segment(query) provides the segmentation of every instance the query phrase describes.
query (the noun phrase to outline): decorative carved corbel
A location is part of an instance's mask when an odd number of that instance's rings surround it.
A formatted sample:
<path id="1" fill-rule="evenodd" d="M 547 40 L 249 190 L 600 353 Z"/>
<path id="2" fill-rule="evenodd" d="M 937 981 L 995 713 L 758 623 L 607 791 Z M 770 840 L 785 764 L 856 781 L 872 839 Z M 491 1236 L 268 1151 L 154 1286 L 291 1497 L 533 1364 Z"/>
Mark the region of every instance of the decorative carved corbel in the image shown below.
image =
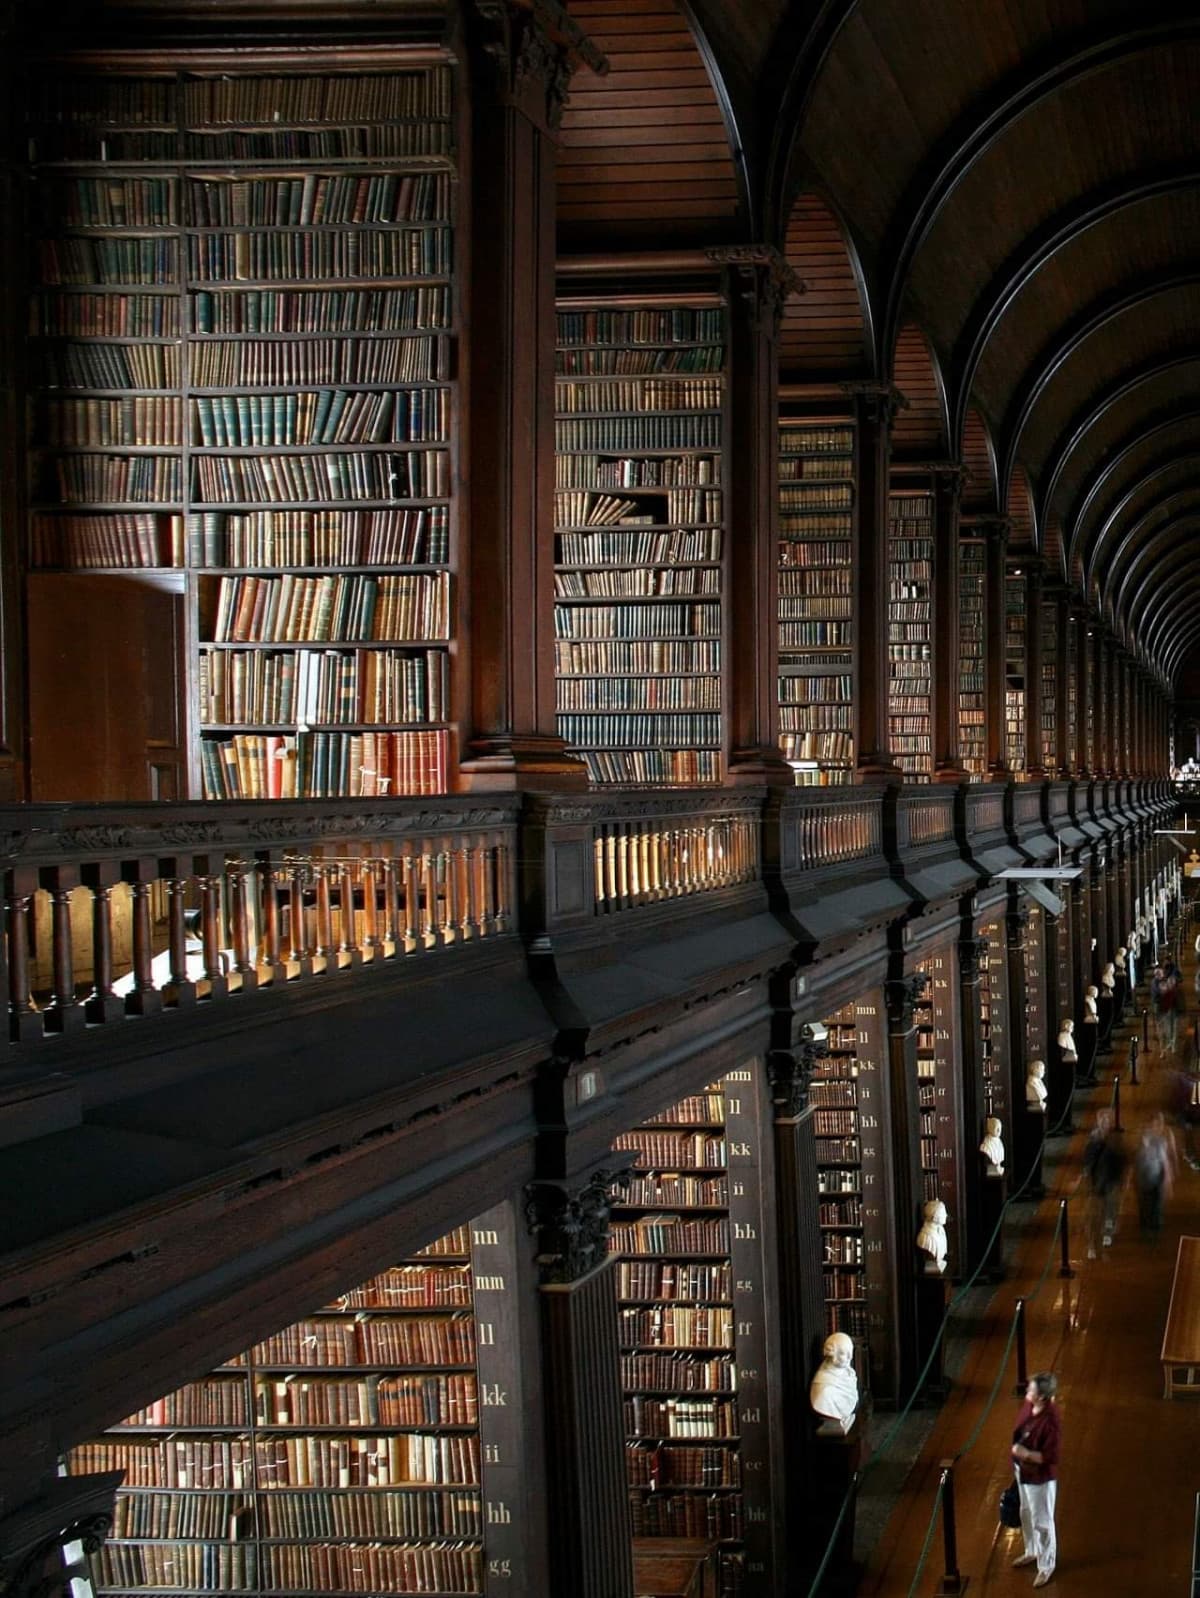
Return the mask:
<path id="1" fill-rule="evenodd" d="M 482 54 L 492 66 L 497 95 L 549 129 L 556 129 L 561 123 L 572 77 L 582 64 L 601 76 L 609 71 L 607 59 L 557 0 L 469 0 L 477 23 Z"/>
<path id="2" fill-rule="evenodd" d="M 69 1576 L 63 1552 L 67 1544 L 79 1543 L 86 1555 L 97 1553 L 113 1526 L 113 1497 L 125 1474 L 120 1471 L 57 1479 L 50 1482 L 41 1496 L 0 1519 L 0 1598 L 67 1598 Z"/>
<path id="3" fill-rule="evenodd" d="M 771 1051 L 767 1056 L 766 1065 L 776 1120 L 796 1119 L 806 1111 L 809 1102 L 811 1082 L 817 1062 L 828 1055 L 827 1041 L 801 1040 L 788 1049 Z"/>
<path id="4" fill-rule="evenodd" d="M 581 1187 L 573 1189 L 560 1182 L 540 1180 L 526 1186 L 524 1212 L 528 1230 L 539 1242 L 538 1264 L 543 1285 L 575 1282 L 604 1261 L 607 1254 L 612 1204 L 612 1188 L 628 1181 L 628 1168 L 618 1167 L 594 1171 Z"/>
<path id="5" fill-rule="evenodd" d="M 704 252 L 707 259 L 727 269 L 732 291 L 745 308 L 749 322 L 754 331 L 774 338 L 778 333 L 785 303 L 789 297 L 804 293 L 805 285 L 776 247 L 765 243 L 708 247 Z"/>
<path id="6" fill-rule="evenodd" d="M 838 384 L 841 391 L 854 401 L 859 414 L 863 420 L 888 429 L 898 411 L 909 407 L 907 397 L 893 384 L 872 380 L 856 380 Z"/>
<path id="7" fill-rule="evenodd" d="M 893 1027 L 906 1032 L 913 1028 L 916 1005 L 922 1000 L 929 983 L 928 973 L 914 972 L 903 977 L 888 979 L 885 984 L 885 990 L 888 1013 Z"/>
<path id="8" fill-rule="evenodd" d="M 989 948 L 988 940 L 982 937 L 974 936 L 959 940 L 959 952 L 961 979 L 972 986 L 980 980 L 981 963 Z"/>

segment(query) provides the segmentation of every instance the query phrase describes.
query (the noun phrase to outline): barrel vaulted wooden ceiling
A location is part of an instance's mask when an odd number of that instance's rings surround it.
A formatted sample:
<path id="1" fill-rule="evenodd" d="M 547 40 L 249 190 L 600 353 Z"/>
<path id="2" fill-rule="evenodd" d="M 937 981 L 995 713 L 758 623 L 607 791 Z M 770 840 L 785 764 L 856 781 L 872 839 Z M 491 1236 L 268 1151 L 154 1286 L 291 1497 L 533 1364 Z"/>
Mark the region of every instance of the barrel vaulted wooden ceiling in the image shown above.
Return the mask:
<path id="1" fill-rule="evenodd" d="M 911 399 L 896 432 L 897 457 L 954 459 L 965 465 L 964 511 L 1009 515 L 1015 548 L 1028 543 L 1164 681 L 1200 676 L 1200 105 L 1200 8 L 1106 0 L 569 0 L 566 7 L 610 56 L 610 75 L 581 74 L 564 122 L 560 225 L 563 251 L 626 243 L 768 242 L 778 246 L 809 287 L 785 312 L 781 345 L 785 381 L 873 376 L 895 382 Z"/>

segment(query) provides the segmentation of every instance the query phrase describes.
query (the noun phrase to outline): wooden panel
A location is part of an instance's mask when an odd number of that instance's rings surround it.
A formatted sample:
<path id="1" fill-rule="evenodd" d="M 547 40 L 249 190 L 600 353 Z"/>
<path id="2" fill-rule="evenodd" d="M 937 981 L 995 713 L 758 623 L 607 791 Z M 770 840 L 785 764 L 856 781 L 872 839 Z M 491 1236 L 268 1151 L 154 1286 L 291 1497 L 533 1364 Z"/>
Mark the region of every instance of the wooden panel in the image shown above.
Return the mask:
<path id="1" fill-rule="evenodd" d="M 839 223 L 824 200 L 810 192 L 797 200 L 788 223 L 785 242 L 785 259 L 805 283 L 805 293 L 788 301 L 784 310 L 779 343 L 781 371 L 791 377 L 810 373 L 856 375 L 870 369 L 870 359 L 858 276 Z"/>
<path id="2" fill-rule="evenodd" d="M 987 425 L 978 409 L 972 406 L 966 413 L 962 446 L 962 462 L 966 475 L 963 488 L 962 507 L 965 512 L 995 511 L 997 498 L 996 466 L 992 442 Z"/>
<path id="3" fill-rule="evenodd" d="M 721 238 L 738 213 L 738 181 L 724 116 L 696 40 L 674 0 L 572 0 L 568 10 L 608 58 L 610 71 L 602 77 L 584 68 L 576 75 L 562 124 L 558 211 L 562 239 L 584 241 L 626 222 L 632 234 L 651 231 Z"/>
<path id="4" fill-rule="evenodd" d="M 946 454 L 945 410 L 941 380 L 927 339 L 919 328 L 910 323 L 900 330 L 894 356 L 894 381 L 907 400 L 907 406 L 899 411 L 893 424 L 892 439 L 894 456 L 916 458 L 927 461 L 944 458 Z"/>
<path id="5" fill-rule="evenodd" d="M 1010 482 L 1005 512 L 1011 523 L 1011 542 L 1018 548 L 1035 544 L 1036 536 L 1033 501 L 1028 478 L 1022 465 L 1017 465 L 1013 470 Z"/>
<path id="6" fill-rule="evenodd" d="M 180 762 L 182 594 L 139 577 L 32 573 L 28 583 L 30 711 L 31 800 L 120 801 L 181 798 L 183 791 Z"/>

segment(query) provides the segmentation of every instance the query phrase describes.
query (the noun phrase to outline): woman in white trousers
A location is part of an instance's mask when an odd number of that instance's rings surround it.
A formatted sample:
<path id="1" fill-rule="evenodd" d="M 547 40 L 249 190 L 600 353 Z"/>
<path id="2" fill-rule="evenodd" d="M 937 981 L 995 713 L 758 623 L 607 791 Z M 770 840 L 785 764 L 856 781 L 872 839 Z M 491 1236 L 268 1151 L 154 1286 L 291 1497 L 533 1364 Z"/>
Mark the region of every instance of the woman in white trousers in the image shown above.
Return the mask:
<path id="1" fill-rule="evenodd" d="M 1016 1568 L 1037 1565 L 1033 1587 L 1044 1587 L 1054 1575 L 1057 1550 L 1054 1518 L 1061 1432 L 1060 1417 L 1056 1401 L 1057 1377 L 1046 1371 L 1031 1377 L 1014 1429 L 1012 1451 L 1019 1492 L 1024 1552 L 1012 1562 Z"/>

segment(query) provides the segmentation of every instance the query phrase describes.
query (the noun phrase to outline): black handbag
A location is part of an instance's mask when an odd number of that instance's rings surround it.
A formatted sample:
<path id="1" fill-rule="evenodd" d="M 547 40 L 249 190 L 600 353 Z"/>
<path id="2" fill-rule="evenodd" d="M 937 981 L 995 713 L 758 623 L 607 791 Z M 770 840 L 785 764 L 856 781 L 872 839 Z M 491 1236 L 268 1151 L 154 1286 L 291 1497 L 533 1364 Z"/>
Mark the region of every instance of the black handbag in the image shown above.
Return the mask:
<path id="1" fill-rule="evenodd" d="M 1018 1528 L 1021 1523 L 1019 1490 L 1015 1481 L 1004 1489 L 1000 1497 L 999 1506 L 999 1518 L 1002 1525 L 1008 1528 Z"/>

